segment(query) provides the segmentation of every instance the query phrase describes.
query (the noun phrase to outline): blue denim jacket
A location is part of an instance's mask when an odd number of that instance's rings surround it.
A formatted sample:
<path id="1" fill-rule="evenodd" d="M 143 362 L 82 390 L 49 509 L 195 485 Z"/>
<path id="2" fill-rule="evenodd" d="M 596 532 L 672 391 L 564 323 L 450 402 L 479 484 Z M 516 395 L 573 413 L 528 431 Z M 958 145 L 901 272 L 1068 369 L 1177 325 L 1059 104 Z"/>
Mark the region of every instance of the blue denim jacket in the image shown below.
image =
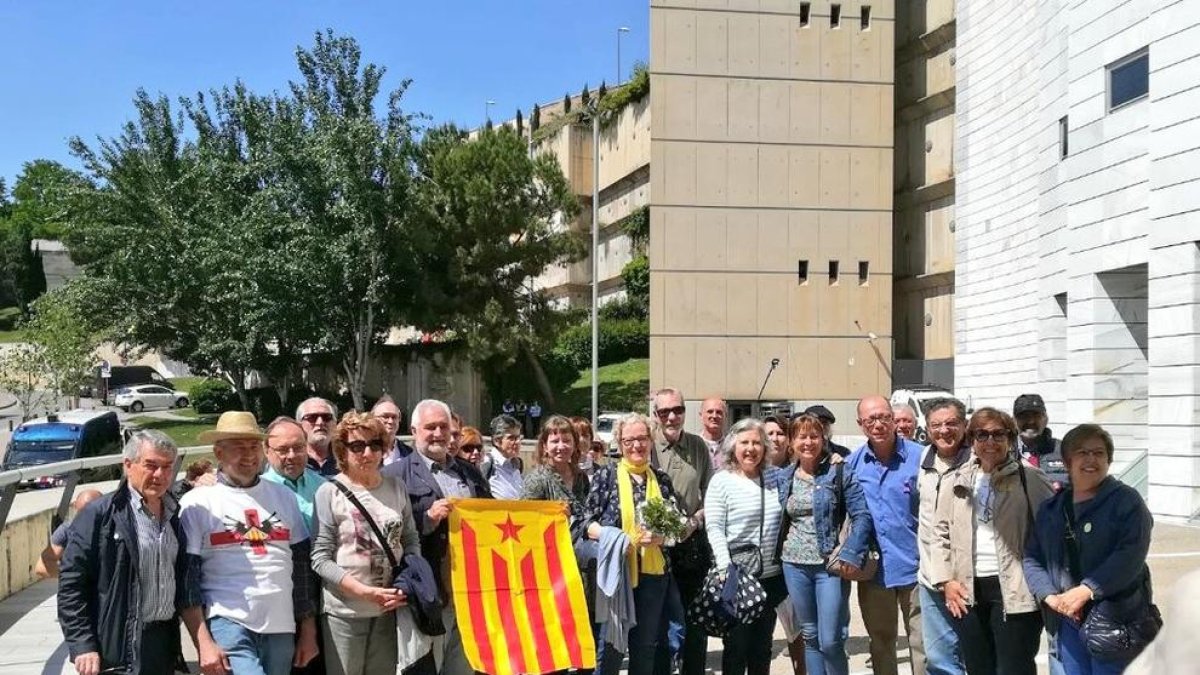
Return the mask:
<path id="1" fill-rule="evenodd" d="M 825 458 L 818 467 L 814 479 L 814 495 L 813 512 L 816 532 L 821 554 L 827 557 L 837 545 L 841 523 L 837 519 L 837 469 Z M 850 518 L 851 527 L 845 544 L 838 558 L 861 569 L 872 533 L 872 524 L 865 498 L 860 485 L 854 479 L 848 468 L 842 470 L 842 490 L 845 496 L 846 516 Z M 777 482 L 783 511 L 776 548 L 777 556 L 781 556 L 782 549 L 791 525 L 786 506 L 792 490 L 796 468 L 794 464 L 779 471 L 775 478 Z"/>

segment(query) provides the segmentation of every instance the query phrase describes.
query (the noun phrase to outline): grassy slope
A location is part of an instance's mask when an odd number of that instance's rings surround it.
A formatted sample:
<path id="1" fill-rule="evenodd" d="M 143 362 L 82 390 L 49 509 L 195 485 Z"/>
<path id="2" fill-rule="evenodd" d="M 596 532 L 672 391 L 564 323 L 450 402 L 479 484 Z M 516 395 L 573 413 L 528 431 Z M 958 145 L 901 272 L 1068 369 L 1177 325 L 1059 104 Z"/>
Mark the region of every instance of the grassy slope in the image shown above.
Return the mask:
<path id="1" fill-rule="evenodd" d="M 599 367 L 599 398 L 601 411 L 644 411 L 649 387 L 649 359 L 631 359 L 624 362 Z M 590 408 L 591 385 L 590 368 L 581 372 L 580 376 L 559 399 L 559 408 L 567 414 L 582 414 Z"/>

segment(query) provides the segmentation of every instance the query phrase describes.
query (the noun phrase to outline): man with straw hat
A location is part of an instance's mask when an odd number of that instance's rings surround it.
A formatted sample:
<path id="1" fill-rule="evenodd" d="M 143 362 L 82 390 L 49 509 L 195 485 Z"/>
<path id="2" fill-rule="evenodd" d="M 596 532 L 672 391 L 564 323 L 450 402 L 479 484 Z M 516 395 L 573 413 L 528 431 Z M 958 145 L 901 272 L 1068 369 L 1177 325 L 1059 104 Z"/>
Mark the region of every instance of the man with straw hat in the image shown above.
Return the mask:
<path id="1" fill-rule="evenodd" d="M 219 469 L 216 485 L 193 488 L 181 501 L 180 518 L 186 539 L 185 608 L 182 615 L 198 650 L 201 670 L 205 675 L 253 673 L 284 675 L 294 666 L 303 667 L 318 654 L 310 577 L 310 543 L 306 526 L 294 495 L 287 488 L 259 478 L 264 461 L 264 438 L 252 413 L 232 410 L 221 415 L 215 429 L 199 434 L 200 442 L 212 442 Z"/>

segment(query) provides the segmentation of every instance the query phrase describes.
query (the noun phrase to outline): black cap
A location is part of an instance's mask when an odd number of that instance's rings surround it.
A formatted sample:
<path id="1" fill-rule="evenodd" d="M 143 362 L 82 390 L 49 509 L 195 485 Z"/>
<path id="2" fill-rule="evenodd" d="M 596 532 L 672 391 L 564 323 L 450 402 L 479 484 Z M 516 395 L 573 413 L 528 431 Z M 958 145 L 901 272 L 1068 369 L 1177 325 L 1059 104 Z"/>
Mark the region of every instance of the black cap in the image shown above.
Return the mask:
<path id="1" fill-rule="evenodd" d="M 1030 412 L 1046 414 L 1046 406 L 1041 396 L 1037 394 L 1022 394 L 1015 399 L 1013 406 L 1013 415 L 1015 416 Z"/>
<path id="2" fill-rule="evenodd" d="M 835 423 L 836 419 L 832 412 L 825 406 L 819 404 L 813 405 L 804 410 L 804 414 L 812 415 L 829 424 Z"/>

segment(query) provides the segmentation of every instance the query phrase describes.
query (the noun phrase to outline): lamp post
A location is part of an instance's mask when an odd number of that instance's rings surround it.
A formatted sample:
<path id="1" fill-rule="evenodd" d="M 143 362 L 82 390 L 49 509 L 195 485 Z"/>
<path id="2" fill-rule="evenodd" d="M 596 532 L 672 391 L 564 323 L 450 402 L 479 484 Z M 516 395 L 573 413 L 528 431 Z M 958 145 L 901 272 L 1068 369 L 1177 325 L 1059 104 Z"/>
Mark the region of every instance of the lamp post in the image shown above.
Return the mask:
<path id="1" fill-rule="evenodd" d="M 598 255 L 599 249 L 599 208 L 600 174 L 598 97 L 591 102 L 590 111 L 592 122 L 593 158 L 592 230 L 591 261 L 592 282 L 591 295 L 591 338 L 592 342 L 591 367 L 591 419 L 592 429 L 596 428 L 599 410 L 598 379 L 598 295 L 599 273 Z"/>
<path id="2" fill-rule="evenodd" d="M 487 99 L 485 102 L 485 117 L 484 126 L 486 126 L 487 122 L 490 121 L 490 107 L 496 104 L 495 100 Z"/>
<path id="3" fill-rule="evenodd" d="M 622 26 L 617 29 L 617 75 L 616 84 L 619 85 L 622 81 L 621 41 L 622 34 L 627 33 L 631 30 L 628 27 Z"/>

